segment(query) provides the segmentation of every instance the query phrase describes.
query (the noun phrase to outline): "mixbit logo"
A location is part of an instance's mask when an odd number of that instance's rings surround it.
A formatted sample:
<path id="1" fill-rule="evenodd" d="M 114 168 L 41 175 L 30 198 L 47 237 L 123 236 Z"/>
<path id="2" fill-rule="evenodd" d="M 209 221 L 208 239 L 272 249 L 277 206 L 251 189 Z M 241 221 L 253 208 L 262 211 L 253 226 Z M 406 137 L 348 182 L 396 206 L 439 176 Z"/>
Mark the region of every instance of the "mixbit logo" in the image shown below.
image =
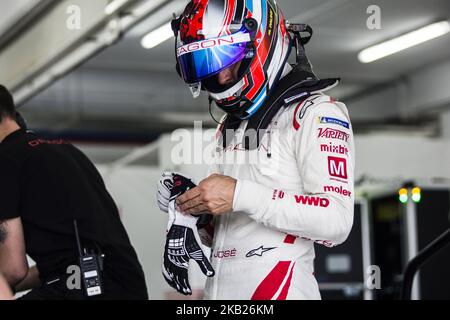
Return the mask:
<path id="1" fill-rule="evenodd" d="M 295 195 L 295 199 L 298 204 L 320 207 L 325 207 L 325 208 L 329 206 L 330 201 L 326 198 L 317 197 L 313 196 Z"/>
<path id="2" fill-rule="evenodd" d="M 328 145 L 326 144 L 321 144 L 320 147 L 322 152 L 334 153 L 344 155 L 348 155 L 348 148 L 344 146 L 340 145 L 334 145 L 331 141 Z"/>
<path id="3" fill-rule="evenodd" d="M 330 128 L 320 128 L 318 129 L 319 131 L 318 138 L 322 138 L 337 139 L 347 142 L 348 142 L 349 136 L 349 134 L 339 130 Z"/>
<path id="4" fill-rule="evenodd" d="M 347 163 L 346 159 L 342 158 L 329 156 L 328 159 L 328 165 L 329 175 L 333 177 L 344 179 L 348 179 L 347 168 Z"/>

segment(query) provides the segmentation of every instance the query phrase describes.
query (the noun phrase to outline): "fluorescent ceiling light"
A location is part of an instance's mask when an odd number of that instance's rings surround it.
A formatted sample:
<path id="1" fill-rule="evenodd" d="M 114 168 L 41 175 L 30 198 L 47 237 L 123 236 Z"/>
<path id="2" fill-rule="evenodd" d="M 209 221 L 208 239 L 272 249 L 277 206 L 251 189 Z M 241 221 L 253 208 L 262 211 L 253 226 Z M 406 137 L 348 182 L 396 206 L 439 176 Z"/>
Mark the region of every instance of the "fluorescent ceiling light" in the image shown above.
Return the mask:
<path id="1" fill-rule="evenodd" d="M 108 15 L 112 14 L 113 13 L 117 10 L 127 2 L 130 0 L 114 0 L 108 4 L 105 8 L 105 14 Z"/>
<path id="2" fill-rule="evenodd" d="M 392 39 L 370 47 L 363 50 L 358 54 L 359 61 L 363 63 L 369 63 L 417 45 L 438 37 L 450 32 L 450 23 L 447 21 L 439 21 L 441 22 L 434 23 L 413 31 Z"/>
<path id="3" fill-rule="evenodd" d="M 171 26 L 171 22 L 169 22 L 152 31 L 143 37 L 141 41 L 141 45 L 146 49 L 150 49 L 155 47 L 173 36 L 173 32 Z"/>

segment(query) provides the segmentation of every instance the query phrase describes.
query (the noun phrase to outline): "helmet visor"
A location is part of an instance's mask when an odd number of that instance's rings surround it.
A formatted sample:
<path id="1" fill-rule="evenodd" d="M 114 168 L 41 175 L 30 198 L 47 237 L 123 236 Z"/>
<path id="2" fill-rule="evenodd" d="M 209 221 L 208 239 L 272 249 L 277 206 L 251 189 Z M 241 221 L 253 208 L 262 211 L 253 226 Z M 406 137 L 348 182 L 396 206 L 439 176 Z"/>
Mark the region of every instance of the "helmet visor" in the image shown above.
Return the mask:
<path id="1" fill-rule="evenodd" d="M 180 43 L 177 47 L 177 58 L 183 79 L 187 83 L 194 83 L 199 82 L 218 73 L 245 58 L 250 48 L 251 40 L 250 34 L 244 31 L 241 31 L 234 34 L 195 42 L 183 45 Z"/>

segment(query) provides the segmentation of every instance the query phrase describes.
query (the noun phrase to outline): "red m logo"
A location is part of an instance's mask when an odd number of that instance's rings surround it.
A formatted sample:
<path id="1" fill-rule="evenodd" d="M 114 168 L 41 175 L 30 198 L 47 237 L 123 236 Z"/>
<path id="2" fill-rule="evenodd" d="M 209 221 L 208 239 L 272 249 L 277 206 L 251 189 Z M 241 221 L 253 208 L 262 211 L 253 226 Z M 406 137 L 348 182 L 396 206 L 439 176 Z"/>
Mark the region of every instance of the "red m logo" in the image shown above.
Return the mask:
<path id="1" fill-rule="evenodd" d="M 347 171 L 347 164 L 346 159 L 342 158 L 329 156 L 328 159 L 328 168 L 330 176 L 339 178 L 346 179 L 348 178 Z"/>

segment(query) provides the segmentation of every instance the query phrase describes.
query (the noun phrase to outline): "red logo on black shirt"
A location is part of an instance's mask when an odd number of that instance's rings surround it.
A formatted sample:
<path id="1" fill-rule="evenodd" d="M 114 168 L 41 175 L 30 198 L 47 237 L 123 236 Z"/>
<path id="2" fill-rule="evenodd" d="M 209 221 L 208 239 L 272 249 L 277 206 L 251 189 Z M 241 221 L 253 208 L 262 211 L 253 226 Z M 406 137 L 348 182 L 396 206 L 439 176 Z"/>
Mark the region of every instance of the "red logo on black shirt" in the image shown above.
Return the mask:
<path id="1" fill-rule="evenodd" d="M 36 147 L 40 145 L 45 144 L 59 145 L 68 144 L 67 142 L 61 139 L 53 140 L 36 139 L 28 142 L 28 144 L 32 147 Z"/>

